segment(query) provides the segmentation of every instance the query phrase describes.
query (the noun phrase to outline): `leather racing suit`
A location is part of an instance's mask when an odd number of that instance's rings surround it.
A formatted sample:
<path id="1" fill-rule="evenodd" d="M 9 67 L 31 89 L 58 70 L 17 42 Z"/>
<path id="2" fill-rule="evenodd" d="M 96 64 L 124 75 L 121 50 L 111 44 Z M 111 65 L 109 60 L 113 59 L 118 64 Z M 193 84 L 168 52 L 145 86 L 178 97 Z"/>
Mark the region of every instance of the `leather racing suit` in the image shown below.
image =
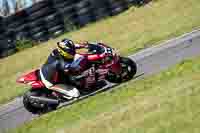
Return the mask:
<path id="1" fill-rule="evenodd" d="M 62 57 L 59 53 L 57 49 L 54 49 L 50 55 L 49 56 L 45 64 L 43 65 L 42 66 L 39 73 L 40 73 L 41 80 L 44 84 L 46 88 L 50 88 L 56 84 L 66 84 L 68 81 L 68 79 L 65 73 L 71 70 L 75 70 L 82 71 L 85 69 L 87 62 L 86 64 L 86 60 L 83 55 L 78 55 L 76 54 L 73 60 L 67 60 Z M 76 49 L 86 48 L 87 46 L 88 45 L 75 44 Z M 59 77 L 59 81 L 58 79 Z"/>

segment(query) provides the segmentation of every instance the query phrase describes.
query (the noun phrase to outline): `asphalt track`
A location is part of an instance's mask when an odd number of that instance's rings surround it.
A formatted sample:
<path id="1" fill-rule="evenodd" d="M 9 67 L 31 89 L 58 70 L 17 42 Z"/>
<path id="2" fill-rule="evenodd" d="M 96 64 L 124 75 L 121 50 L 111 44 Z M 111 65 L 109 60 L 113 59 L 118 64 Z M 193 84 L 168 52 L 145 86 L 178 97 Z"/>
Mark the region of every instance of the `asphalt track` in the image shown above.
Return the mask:
<path id="1" fill-rule="evenodd" d="M 192 58 L 198 56 L 200 56 L 200 31 L 198 30 L 191 32 L 179 37 L 165 42 L 161 44 L 154 47 L 143 50 L 133 55 L 129 56 L 131 58 L 137 63 L 138 69 L 135 80 L 157 73 L 170 67 L 186 59 Z M 39 117 L 37 115 L 33 115 L 25 110 L 23 107 L 22 103 L 22 99 L 20 97 L 7 104 L 0 107 L 0 132 L 2 132 L 8 129 L 15 128 L 19 126 L 25 124 L 23 123 L 28 122 L 37 117 Z M 102 91 L 109 90 L 105 88 L 111 88 L 115 85 L 113 84 L 109 84 L 103 89 L 88 96 L 83 97 L 79 100 L 81 100 Z M 71 103 L 66 103 L 61 106 L 62 107 L 66 106 L 69 104 L 74 104 L 73 100 Z"/>

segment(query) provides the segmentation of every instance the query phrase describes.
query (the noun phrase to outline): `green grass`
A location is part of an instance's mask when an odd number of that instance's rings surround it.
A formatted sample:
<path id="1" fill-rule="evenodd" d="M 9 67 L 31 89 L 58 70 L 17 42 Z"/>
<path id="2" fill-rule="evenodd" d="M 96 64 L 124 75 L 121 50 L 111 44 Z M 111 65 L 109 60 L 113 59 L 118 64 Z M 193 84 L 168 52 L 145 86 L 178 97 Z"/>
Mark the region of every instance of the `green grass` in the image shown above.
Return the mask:
<path id="1" fill-rule="evenodd" d="M 17 129 L 12 131 L 16 133 L 39 133 L 43 132 L 54 133 L 77 133 L 81 132 L 88 133 L 102 133 L 102 131 L 106 133 L 141 133 L 145 132 L 160 133 L 175 133 L 180 132 L 186 133 L 190 132 L 195 133 L 199 133 L 200 129 L 199 125 L 200 121 L 199 114 L 200 86 L 200 65 L 199 58 L 185 61 L 179 64 L 165 72 L 143 79 L 136 81 L 132 81 L 122 84 L 111 91 L 106 92 L 87 99 L 68 107 L 52 112 L 34 120 Z M 23 92 L 25 88 L 20 89 L 21 86 L 16 85 L 14 81 L 16 77 L 26 71 L 39 66 L 44 62 L 51 48 L 53 48 L 56 41 L 66 36 L 75 39 L 82 40 L 87 39 L 91 41 L 98 40 L 102 40 L 109 43 L 120 50 L 123 55 L 127 55 L 144 48 L 152 46 L 155 42 L 159 42 L 192 30 L 199 25 L 199 10 L 200 8 L 198 0 L 189 0 L 185 1 L 177 0 L 158 0 L 140 8 L 132 8 L 118 16 L 104 20 L 94 24 L 89 25 L 85 28 L 65 35 L 55 40 L 51 40 L 43 45 L 38 46 L 19 53 L 4 60 L 0 61 L 0 63 L 8 65 L 1 65 L 0 74 L 2 78 L 0 85 L 3 88 L 10 88 L 2 92 L 2 101 L 6 101 L 12 97 Z M 6 98 L 6 94 L 9 94 Z"/>
<path id="2" fill-rule="evenodd" d="M 16 133 L 39 133 L 43 132 L 54 133 L 102 133 L 102 131 L 105 133 L 141 133 L 146 132 L 151 133 L 176 133 L 180 132 L 187 133 L 191 132 L 196 133 L 200 132 L 199 122 L 200 123 L 199 107 L 200 105 L 199 99 L 200 101 L 200 65 L 199 58 L 195 58 L 197 59 L 184 61 L 165 72 L 143 79 L 136 81 L 132 81 L 122 84 L 114 89 L 114 90 L 103 93 L 90 98 L 73 105 L 68 108 L 63 108 L 57 111 L 45 115 L 33 121 L 14 131 Z"/>
<path id="3" fill-rule="evenodd" d="M 126 55 L 131 54 L 137 51 L 150 46 L 158 44 L 158 42 L 177 36 L 190 31 L 200 26 L 200 21 L 199 12 L 200 8 L 199 4 L 199 0 L 189 0 L 185 1 L 179 0 L 155 0 L 144 7 L 137 8 L 133 7 L 127 11 L 119 15 L 90 25 L 80 30 L 69 33 L 62 36 L 54 40 L 51 40 L 41 45 L 26 50 L 18 53 L 5 59 L 0 60 L 0 86 L 1 92 L 0 99 L 0 103 L 4 103 L 21 94 L 25 91 L 27 87 L 16 84 L 16 78 L 25 72 L 38 67 L 45 61 L 52 48 L 54 48 L 57 41 L 64 37 L 73 38 L 71 39 L 80 40 L 99 41 L 101 40 L 119 49 L 122 55 Z"/>

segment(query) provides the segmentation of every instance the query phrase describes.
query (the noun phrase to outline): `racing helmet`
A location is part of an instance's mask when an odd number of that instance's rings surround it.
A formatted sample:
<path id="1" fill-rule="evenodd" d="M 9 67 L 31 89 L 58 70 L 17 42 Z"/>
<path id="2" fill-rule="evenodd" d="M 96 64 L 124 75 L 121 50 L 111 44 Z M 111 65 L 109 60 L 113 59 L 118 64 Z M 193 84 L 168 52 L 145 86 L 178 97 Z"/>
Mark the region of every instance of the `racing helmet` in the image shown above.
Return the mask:
<path id="1" fill-rule="evenodd" d="M 57 42 L 57 48 L 60 55 L 65 59 L 73 59 L 76 53 L 76 51 L 75 46 L 73 41 L 68 39 L 63 39 L 61 42 Z"/>

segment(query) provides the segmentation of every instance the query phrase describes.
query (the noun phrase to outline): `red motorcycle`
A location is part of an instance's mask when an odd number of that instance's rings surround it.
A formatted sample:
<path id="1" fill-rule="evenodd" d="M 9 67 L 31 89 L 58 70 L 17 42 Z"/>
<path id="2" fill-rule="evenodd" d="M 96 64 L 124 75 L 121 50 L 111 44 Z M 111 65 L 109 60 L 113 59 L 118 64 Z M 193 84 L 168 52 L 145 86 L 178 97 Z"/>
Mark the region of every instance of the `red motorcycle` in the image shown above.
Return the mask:
<path id="1" fill-rule="evenodd" d="M 73 99 L 77 99 L 83 95 L 85 95 L 85 92 L 89 92 L 94 91 L 97 87 L 99 82 L 104 81 L 108 81 L 114 83 L 120 83 L 131 79 L 135 75 L 137 70 L 137 66 L 135 62 L 128 58 L 124 57 L 120 57 L 116 50 L 102 43 L 96 44 L 90 44 L 87 53 L 79 53 L 79 55 L 86 57 L 88 62 L 87 64 L 91 64 L 89 68 L 80 74 L 75 76 L 71 75 L 68 77 L 71 77 L 70 83 L 73 84 L 68 84 L 64 86 L 58 83 L 55 88 L 65 88 L 65 91 L 67 91 L 70 93 L 62 93 L 62 91 L 57 91 L 60 89 L 47 89 L 43 83 L 42 84 L 41 78 L 39 73 L 39 69 L 33 71 L 17 79 L 17 82 L 30 85 L 31 89 L 24 94 L 23 99 L 23 103 L 25 108 L 29 111 L 36 114 L 46 112 L 50 110 L 56 109 L 60 103 L 69 101 Z M 69 95 L 72 93 L 77 93 L 77 95 Z M 60 81 L 55 81 L 56 83 Z M 60 78 L 56 78 L 56 80 Z"/>

